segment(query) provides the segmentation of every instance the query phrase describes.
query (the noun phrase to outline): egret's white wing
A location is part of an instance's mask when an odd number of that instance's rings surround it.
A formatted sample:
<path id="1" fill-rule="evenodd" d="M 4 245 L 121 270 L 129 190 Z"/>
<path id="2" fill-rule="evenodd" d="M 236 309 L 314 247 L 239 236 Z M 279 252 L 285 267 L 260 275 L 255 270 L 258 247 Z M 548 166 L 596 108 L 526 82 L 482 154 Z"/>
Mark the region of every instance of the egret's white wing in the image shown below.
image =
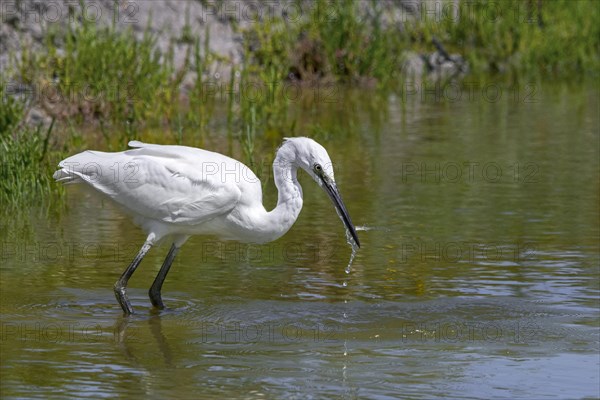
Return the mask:
<path id="1" fill-rule="evenodd" d="M 171 223 L 191 225 L 207 221 L 234 208 L 241 196 L 241 192 L 233 179 L 222 179 L 222 175 L 213 173 L 215 165 L 223 164 L 227 165 L 237 161 L 216 153 L 180 146 L 169 146 L 147 145 L 137 142 L 131 144 L 145 147 L 118 153 L 110 153 L 87 151 L 65 159 L 58 165 L 62 168 L 53 175 L 59 181 L 82 181 L 109 197 L 130 212 L 144 217 Z M 210 166 L 207 173 L 206 165 Z"/>

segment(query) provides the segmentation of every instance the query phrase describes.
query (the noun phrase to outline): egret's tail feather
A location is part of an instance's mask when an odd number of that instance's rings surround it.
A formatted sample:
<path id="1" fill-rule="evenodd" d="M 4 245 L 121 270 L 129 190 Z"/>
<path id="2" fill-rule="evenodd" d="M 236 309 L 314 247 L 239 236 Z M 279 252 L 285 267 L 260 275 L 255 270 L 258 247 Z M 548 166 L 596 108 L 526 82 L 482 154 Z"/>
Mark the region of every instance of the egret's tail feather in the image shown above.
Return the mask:
<path id="1" fill-rule="evenodd" d="M 147 144 L 140 141 L 135 140 L 133 141 L 129 141 L 128 144 L 129 147 L 136 148 L 147 146 Z"/>

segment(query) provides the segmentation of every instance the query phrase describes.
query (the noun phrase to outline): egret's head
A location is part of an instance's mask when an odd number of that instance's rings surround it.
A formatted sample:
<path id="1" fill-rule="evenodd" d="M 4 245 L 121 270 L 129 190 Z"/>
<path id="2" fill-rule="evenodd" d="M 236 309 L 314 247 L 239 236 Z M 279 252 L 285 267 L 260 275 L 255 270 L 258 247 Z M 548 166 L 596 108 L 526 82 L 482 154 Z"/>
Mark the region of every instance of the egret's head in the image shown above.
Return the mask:
<path id="1" fill-rule="evenodd" d="M 325 148 L 312 139 L 305 137 L 295 137 L 286 139 L 280 150 L 286 152 L 285 158 L 304 170 L 322 187 L 323 181 L 318 178 L 321 176 L 325 176 L 334 183 L 334 177 L 333 164 Z"/>
<path id="2" fill-rule="evenodd" d="M 279 152 L 282 153 L 283 159 L 288 160 L 304 170 L 322 187 L 329 196 L 334 204 L 337 212 L 356 243 L 360 248 L 360 243 L 354 226 L 339 193 L 335 182 L 333 164 L 325 148 L 312 139 L 305 137 L 296 137 L 294 138 L 286 138 L 284 143 L 281 147 Z"/>

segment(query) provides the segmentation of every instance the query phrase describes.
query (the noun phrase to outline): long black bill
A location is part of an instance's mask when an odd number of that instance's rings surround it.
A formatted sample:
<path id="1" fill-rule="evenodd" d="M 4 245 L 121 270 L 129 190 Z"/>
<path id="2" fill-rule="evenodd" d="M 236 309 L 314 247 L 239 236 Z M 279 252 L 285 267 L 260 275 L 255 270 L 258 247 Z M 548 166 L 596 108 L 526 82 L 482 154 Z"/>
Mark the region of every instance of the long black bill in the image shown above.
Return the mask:
<path id="1" fill-rule="evenodd" d="M 342 220 L 345 226 L 350 233 L 357 246 L 360 247 L 360 242 L 357 235 L 355 228 L 353 224 L 335 183 L 331 183 L 328 179 L 323 179 L 322 177 L 323 186 L 325 190 L 328 194 L 333 202 L 335 207 L 338 214 Z"/>

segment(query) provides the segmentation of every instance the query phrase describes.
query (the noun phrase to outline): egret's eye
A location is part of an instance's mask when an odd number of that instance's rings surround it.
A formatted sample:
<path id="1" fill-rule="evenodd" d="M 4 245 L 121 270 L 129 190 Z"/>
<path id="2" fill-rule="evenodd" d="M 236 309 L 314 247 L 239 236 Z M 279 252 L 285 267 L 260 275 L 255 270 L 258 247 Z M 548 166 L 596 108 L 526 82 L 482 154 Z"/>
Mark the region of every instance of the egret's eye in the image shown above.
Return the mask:
<path id="1" fill-rule="evenodd" d="M 318 173 L 322 171 L 322 166 L 320 164 L 316 163 L 314 165 L 314 171 Z"/>

